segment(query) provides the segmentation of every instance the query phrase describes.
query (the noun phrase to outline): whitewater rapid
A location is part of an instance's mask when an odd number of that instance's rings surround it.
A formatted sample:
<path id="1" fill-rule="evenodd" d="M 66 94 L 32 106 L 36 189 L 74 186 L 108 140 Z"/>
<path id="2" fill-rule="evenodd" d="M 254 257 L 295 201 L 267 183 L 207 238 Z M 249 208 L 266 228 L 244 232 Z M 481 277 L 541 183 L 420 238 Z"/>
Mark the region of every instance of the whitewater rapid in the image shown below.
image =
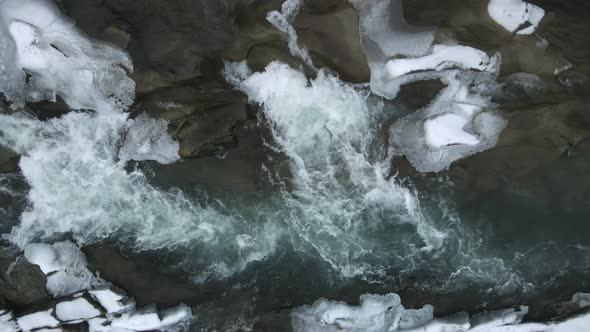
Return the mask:
<path id="1" fill-rule="evenodd" d="M 274 62 L 261 73 L 251 73 L 245 63 L 226 64 L 225 75 L 227 80 L 248 95 L 250 102 L 262 105 L 261 125 L 269 125 L 274 141 L 272 145 L 290 160 L 293 190 L 281 185 L 272 200 L 253 204 L 243 211 L 199 197 L 190 197 L 178 190 L 154 187 L 139 168 L 129 169 L 127 162 L 149 160 L 168 164 L 178 161 L 178 144 L 167 133 L 167 122 L 143 115 L 131 120 L 125 112 L 134 97 L 134 84 L 122 68 L 132 69 L 131 61 L 125 53 L 90 39 L 79 32 L 47 2 L 30 0 L 22 3 L 7 0 L 3 2 L 2 27 L 9 33 L 1 40 L 5 54 L 3 69 L 12 80 L 23 84 L 16 87 L 5 80 L 0 87 L 17 108 L 29 101 L 60 96 L 75 110 L 61 117 L 41 122 L 23 112 L 0 114 L 0 143 L 21 154 L 20 169 L 30 188 L 27 195 L 28 206 L 6 239 L 23 248 L 30 243 L 71 237 L 80 245 L 109 240 L 136 251 L 163 250 L 174 252 L 182 257 L 184 268 L 194 273 L 196 281 L 227 277 L 244 270 L 251 263 L 272 257 L 281 242 L 310 257 L 319 257 L 342 276 L 368 278 L 382 275 L 388 270 L 430 269 L 431 262 L 445 262 L 443 275 L 452 276 L 471 264 L 491 267 L 466 275 L 475 279 L 496 280 L 498 268 L 504 269 L 502 260 L 472 255 L 478 244 L 478 236 L 466 233 L 451 207 L 443 201 L 435 213 L 425 212 L 419 193 L 410 185 L 399 182 L 391 168 L 393 158 L 400 153 L 424 156 L 415 147 L 409 152 L 389 142 L 386 124 L 397 117 L 372 93 L 401 84 L 396 78 L 379 88 L 376 80 L 371 82 L 371 90 L 364 86 L 353 86 L 322 70 L 311 81 L 299 70 Z M 447 93 L 440 96 L 438 104 L 446 104 L 453 115 L 456 102 L 482 109 L 487 105 L 485 100 L 465 91 L 470 81 L 454 72 L 433 74 L 451 82 Z M 426 168 L 444 169 L 455 159 L 491 146 L 484 134 L 475 149 L 465 144 L 458 154 L 452 155 L 444 149 L 461 149 L 455 145 L 437 147 L 447 158 L 436 158 Z M 383 41 L 382 34 L 371 24 L 377 15 L 374 8 L 358 2 L 365 40 Z M 286 2 L 281 13 L 269 14 L 269 20 L 278 22 L 289 39 L 296 38 L 289 24 L 301 4 L 297 1 Z M 450 52 L 450 60 L 442 56 L 418 58 L 416 63 L 443 61 L 446 67 L 458 59 Z M 375 78 L 387 63 L 368 52 Z M 409 35 L 424 45 L 432 42 L 430 31 Z M 293 39 L 292 52 L 305 59 L 306 52 Z M 397 140 L 424 142 L 420 133 Z M 411 52 L 413 56 L 432 51 L 426 46 Z M 43 15 L 33 18 L 26 15 L 33 8 Z M 399 48 L 383 43 L 382 48 L 397 53 Z M 492 137 L 500 126 L 490 125 Z M 493 58 L 486 58 L 492 68 L 496 68 Z M 503 282 L 511 280 L 511 273 L 507 272 Z M 441 112 L 425 111 L 428 117 Z M 465 117 L 466 122 L 473 120 L 472 114 Z M 425 79 L 409 75 L 411 80 Z"/>

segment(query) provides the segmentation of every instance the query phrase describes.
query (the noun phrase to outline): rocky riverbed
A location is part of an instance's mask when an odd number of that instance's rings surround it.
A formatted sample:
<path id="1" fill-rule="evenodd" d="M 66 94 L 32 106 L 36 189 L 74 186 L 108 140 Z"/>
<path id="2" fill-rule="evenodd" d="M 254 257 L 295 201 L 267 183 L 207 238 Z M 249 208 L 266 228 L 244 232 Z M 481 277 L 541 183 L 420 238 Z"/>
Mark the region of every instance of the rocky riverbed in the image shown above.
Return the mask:
<path id="1" fill-rule="evenodd" d="M 540 331 L 578 331 L 587 314 L 590 270 L 590 205 L 590 82 L 590 3 L 574 0 L 444 0 L 197 0 L 193 1 L 59 0 L 55 2 L 0 0 L 0 201 L 0 330 L 12 331 L 337 331 L 380 331 L 416 328 L 492 331 L 523 324 Z"/>

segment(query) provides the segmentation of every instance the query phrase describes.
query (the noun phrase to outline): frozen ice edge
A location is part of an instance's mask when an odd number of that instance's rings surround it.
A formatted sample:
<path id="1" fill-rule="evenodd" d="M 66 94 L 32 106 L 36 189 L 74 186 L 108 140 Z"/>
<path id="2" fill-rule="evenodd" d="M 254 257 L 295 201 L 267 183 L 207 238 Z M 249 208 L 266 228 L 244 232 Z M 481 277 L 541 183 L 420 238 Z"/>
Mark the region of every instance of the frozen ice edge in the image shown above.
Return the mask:
<path id="1" fill-rule="evenodd" d="M 299 307 L 291 312 L 293 332 L 334 332 L 351 331 L 376 332 L 399 331 L 426 332 L 459 332 L 466 331 L 489 332 L 572 332 L 583 331 L 590 326 L 590 312 L 583 313 L 569 318 L 563 321 L 540 323 L 521 323 L 528 312 L 528 308 L 524 306 L 517 309 L 508 309 L 484 312 L 469 317 L 466 313 L 460 313 L 449 317 L 435 318 L 433 314 L 433 307 L 429 305 L 417 310 L 405 309 L 401 304 L 401 300 L 397 294 L 392 293 L 384 295 L 374 295 L 366 294 L 361 296 L 359 305 L 350 305 L 345 303 L 320 299 L 312 305 Z M 575 295 L 572 302 L 576 304 Z"/>
<path id="2" fill-rule="evenodd" d="M 28 314 L 15 318 L 10 313 L 0 312 L 0 331 L 14 332 L 19 331 L 25 332 L 45 328 L 54 328 L 66 323 L 73 323 L 88 322 L 90 332 L 129 331 L 147 331 L 167 329 L 176 326 L 186 326 L 192 318 L 191 308 L 182 304 L 174 308 L 160 311 L 153 307 L 137 309 L 134 301 L 121 291 L 116 289 L 107 282 L 91 273 L 86 266 L 86 259 L 80 248 L 71 242 L 67 241 L 53 244 L 30 244 L 25 249 L 24 256 L 31 263 L 39 266 L 41 270 L 47 277 L 47 290 L 59 301 L 49 309 Z"/>

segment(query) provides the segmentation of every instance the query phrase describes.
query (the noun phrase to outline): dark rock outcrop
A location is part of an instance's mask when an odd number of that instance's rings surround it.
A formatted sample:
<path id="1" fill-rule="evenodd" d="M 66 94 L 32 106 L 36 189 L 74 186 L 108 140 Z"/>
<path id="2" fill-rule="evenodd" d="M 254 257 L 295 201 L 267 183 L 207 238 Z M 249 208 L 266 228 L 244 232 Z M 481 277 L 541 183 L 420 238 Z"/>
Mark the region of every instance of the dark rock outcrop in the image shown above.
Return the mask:
<path id="1" fill-rule="evenodd" d="M 3 249 L 0 252 L 0 308 L 9 308 L 19 310 L 26 308 L 41 302 L 49 300 L 49 296 L 45 290 L 46 280 L 45 276 L 37 266 L 29 263 L 24 257 L 12 254 L 8 251 Z"/>
<path id="2" fill-rule="evenodd" d="M 139 98 L 131 114 L 131 118 L 145 112 L 151 116 L 169 121 L 169 130 L 173 138 L 178 140 L 180 144 L 179 154 L 184 159 L 191 159 L 208 156 L 223 155 L 228 148 L 233 147 L 237 144 L 236 134 L 238 129 L 248 118 L 248 111 L 247 96 L 220 80 L 218 81 L 190 82 L 156 90 Z"/>

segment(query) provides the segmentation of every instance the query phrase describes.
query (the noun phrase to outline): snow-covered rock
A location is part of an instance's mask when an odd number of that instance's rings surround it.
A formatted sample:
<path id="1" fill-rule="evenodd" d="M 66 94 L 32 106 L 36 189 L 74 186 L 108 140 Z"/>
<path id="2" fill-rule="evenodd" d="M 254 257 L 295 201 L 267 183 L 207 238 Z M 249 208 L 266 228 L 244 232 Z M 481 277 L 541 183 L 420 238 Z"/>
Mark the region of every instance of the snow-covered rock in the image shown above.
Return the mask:
<path id="1" fill-rule="evenodd" d="M 125 311 L 134 307 L 134 303 L 123 295 L 120 294 L 108 288 L 103 289 L 98 289 L 90 290 L 89 292 L 100 304 L 108 313 L 117 313 Z"/>
<path id="2" fill-rule="evenodd" d="M 49 309 L 49 310 L 37 312 L 25 315 L 17 318 L 16 320 L 19 327 L 25 332 L 45 327 L 57 327 L 60 323 L 53 315 L 54 309 Z"/>
<path id="3" fill-rule="evenodd" d="M 56 305 L 56 315 L 59 320 L 64 321 L 86 320 L 92 318 L 96 317 L 101 315 L 101 312 L 91 304 L 84 298 L 78 298 L 71 301 L 67 301 L 61 302 Z"/>
<path id="4" fill-rule="evenodd" d="M 72 242 L 67 241 L 53 244 L 31 244 L 26 246 L 24 256 L 33 264 L 38 265 L 43 272 L 47 275 L 47 283 L 46 287 L 49 293 L 55 297 L 59 297 L 72 294 L 90 288 L 95 278 L 86 266 L 86 260 L 84 255 L 78 247 Z"/>
<path id="5" fill-rule="evenodd" d="M 44 100 L 55 101 L 58 94 L 73 109 L 93 109 L 99 111 L 125 110 L 133 101 L 135 84 L 127 75 L 126 70 L 132 71 L 132 63 L 126 53 L 110 46 L 93 41 L 78 31 L 68 19 L 64 18 L 52 2 L 41 0 L 5 0 L 0 2 L 0 90 L 15 107 L 23 106 L 25 102 Z"/>
<path id="6" fill-rule="evenodd" d="M 450 68 L 473 69 L 481 71 L 490 71 L 494 65 L 493 59 L 488 56 L 485 52 L 471 47 L 458 45 L 447 46 L 445 45 L 435 45 L 430 54 L 421 57 L 394 59 L 387 62 L 385 68 L 392 79 L 418 71 L 439 71 Z"/>
<path id="7" fill-rule="evenodd" d="M 544 9 L 532 4 L 527 3 L 522 0 L 490 0 L 488 7 L 488 13 L 493 20 L 509 32 L 524 35 L 529 35 L 535 32 L 545 13 Z"/>

